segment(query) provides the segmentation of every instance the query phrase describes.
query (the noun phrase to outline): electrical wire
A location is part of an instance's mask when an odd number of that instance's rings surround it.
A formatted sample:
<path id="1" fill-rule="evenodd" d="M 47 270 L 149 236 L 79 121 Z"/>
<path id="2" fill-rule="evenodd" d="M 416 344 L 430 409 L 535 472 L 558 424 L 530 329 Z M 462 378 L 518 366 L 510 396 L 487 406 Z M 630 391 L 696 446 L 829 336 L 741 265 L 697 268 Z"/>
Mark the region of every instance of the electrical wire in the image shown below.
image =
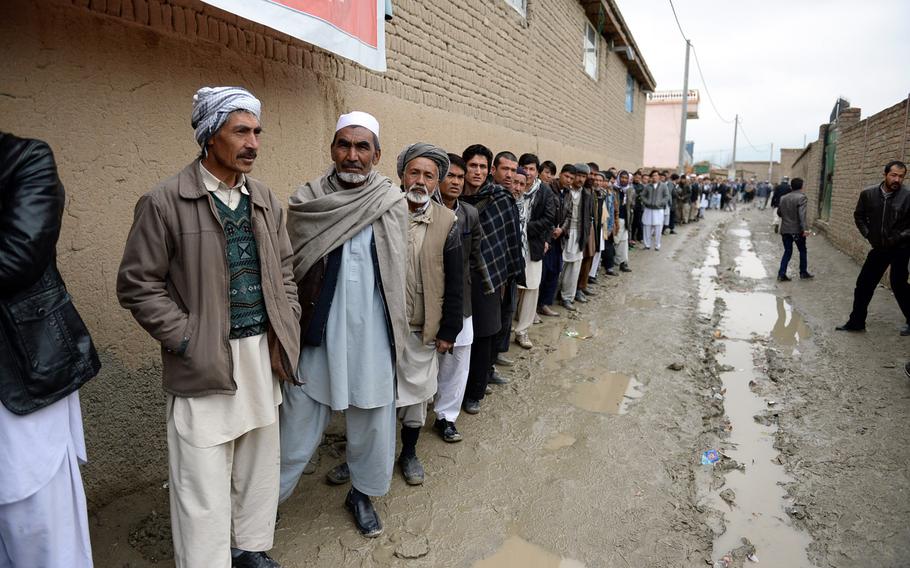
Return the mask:
<path id="1" fill-rule="evenodd" d="M 723 115 L 719 112 L 707 86 L 697 53 L 694 45 L 692 45 L 692 52 L 696 63 L 696 67 L 698 71 L 702 86 L 715 113 L 721 121 L 727 124 L 733 123 L 735 120 L 729 120 L 723 117 Z"/>
<path id="2" fill-rule="evenodd" d="M 688 42 L 688 39 L 683 31 L 680 23 L 672 0 L 668 0 L 675 19 L 680 32 L 684 40 Z"/>
<path id="3" fill-rule="evenodd" d="M 739 130 L 743 135 L 744 138 L 749 145 L 754 151 L 758 152 L 763 151 L 758 148 L 752 143 L 747 134 L 743 126 L 743 122 L 740 118 L 739 125 Z M 768 147 L 772 144 L 769 143 L 762 145 L 763 148 Z"/>

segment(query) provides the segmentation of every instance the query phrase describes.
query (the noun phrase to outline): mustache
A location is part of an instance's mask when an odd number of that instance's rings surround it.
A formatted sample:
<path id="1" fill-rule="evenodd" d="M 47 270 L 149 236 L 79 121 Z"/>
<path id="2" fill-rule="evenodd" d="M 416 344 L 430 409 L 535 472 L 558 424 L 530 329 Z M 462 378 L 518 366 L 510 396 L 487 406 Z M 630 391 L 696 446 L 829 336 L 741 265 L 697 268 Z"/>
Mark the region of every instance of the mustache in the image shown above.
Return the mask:
<path id="1" fill-rule="evenodd" d="M 258 155 L 256 151 L 249 151 L 243 152 L 237 155 L 238 158 L 245 159 L 256 159 Z"/>

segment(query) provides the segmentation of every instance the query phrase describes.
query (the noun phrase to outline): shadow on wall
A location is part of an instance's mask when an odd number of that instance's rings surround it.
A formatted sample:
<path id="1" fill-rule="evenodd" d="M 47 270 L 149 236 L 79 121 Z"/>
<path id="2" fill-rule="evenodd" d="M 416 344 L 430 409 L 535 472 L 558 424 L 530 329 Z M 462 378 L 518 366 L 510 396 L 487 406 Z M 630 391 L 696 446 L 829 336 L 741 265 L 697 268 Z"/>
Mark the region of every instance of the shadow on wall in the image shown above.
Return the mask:
<path id="1" fill-rule="evenodd" d="M 81 469 L 90 509 L 97 509 L 124 495 L 167 479 L 166 410 L 166 398 L 161 387 L 161 369 L 158 363 L 135 371 L 127 369 L 109 349 L 99 352 L 102 362 L 102 372 L 80 391 L 89 463 Z"/>

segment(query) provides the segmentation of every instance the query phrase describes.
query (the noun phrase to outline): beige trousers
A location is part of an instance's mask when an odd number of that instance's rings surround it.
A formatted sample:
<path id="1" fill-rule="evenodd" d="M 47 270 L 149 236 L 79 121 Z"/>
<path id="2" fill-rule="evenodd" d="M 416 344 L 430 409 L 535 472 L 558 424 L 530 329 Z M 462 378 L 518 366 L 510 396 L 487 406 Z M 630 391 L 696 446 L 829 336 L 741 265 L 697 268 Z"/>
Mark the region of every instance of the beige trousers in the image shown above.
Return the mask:
<path id="1" fill-rule="evenodd" d="M 170 505 L 176 568 L 231 568 L 231 547 L 249 551 L 267 551 L 272 547 L 278 499 L 280 467 L 279 424 L 277 419 L 270 425 L 252 430 L 229 442 L 206 448 L 193 447 L 178 435 L 171 412 L 167 420 L 170 490 Z"/>

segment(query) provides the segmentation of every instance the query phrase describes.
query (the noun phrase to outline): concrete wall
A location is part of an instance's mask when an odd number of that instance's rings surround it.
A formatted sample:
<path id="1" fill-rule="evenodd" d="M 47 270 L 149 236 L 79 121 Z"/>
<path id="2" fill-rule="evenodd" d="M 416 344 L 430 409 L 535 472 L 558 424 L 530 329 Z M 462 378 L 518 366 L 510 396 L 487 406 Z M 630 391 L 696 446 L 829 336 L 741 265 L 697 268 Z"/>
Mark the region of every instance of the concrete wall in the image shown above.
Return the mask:
<path id="1" fill-rule="evenodd" d="M 192 93 L 202 85 L 245 85 L 263 100 L 265 134 L 254 176 L 264 180 L 284 199 L 298 183 L 317 175 L 329 164 L 328 147 L 337 114 L 356 108 L 374 113 L 382 123 L 382 171 L 392 175 L 398 150 L 414 140 L 432 141 L 459 153 L 468 143 L 483 142 L 495 150 L 532 151 L 555 162 L 591 160 L 628 169 L 639 165 L 642 155 L 645 95 L 637 88 L 634 113 L 624 111 L 627 70 L 622 60 L 600 44 L 598 81 L 590 79 L 582 68 L 582 36 L 585 14 L 577 0 L 538 0 L 526 19 L 500 1 L 397 0 L 395 20 L 387 26 L 389 72 L 379 75 L 296 40 L 192 0 L 6 0 L 0 26 L 0 130 L 47 140 L 54 149 L 68 199 L 58 254 L 60 268 L 102 355 L 104 371 L 82 391 L 90 462 L 83 472 L 93 506 L 165 478 L 164 397 L 160 387 L 158 347 L 117 304 L 113 285 L 136 199 L 160 180 L 175 173 L 198 153 L 189 123 Z"/>
<path id="2" fill-rule="evenodd" d="M 754 177 L 758 181 L 763 181 L 768 179 L 768 167 L 769 165 L 767 161 L 736 161 L 736 177 L 741 178 L 747 181 Z M 777 183 L 781 180 L 780 166 L 780 162 L 772 162 L 771 183 Z"/>
<path id="3" fill-rule="evenodd" d="M 679 159 L 679 146 L 682 110 L 681 103 L 649 103 L 646 107 L 643 164 L 649 167 L 669 170 L 675 172 L 677 168 Z"/>
<path id="4" fill-rule="evenodd" d="M 863 260 L 870 247 L 856 229 L 852 218 L 859 192 L 867 186 L 880 183 L 883 179 L 883 167 L 889 160 L 898 159 L 906 162 L 910 161 L 910 126 L 907 121 L 910 116 L 910 97 L 864 120 L 860 120 L 860 108 L 846 109 L 840 116 L 836 124 L 821 126 L 818 140 L 810 145 L 792 165 L 792 177 L 804 177 L 810 204 L 810 214 L 815 226 L 826 234 L 835 246 L 859 261 Z M 821 197 L 821 167 L 823 158 L 825 133 L 827 128 L 837 128 L 837 136 L 833 182 L 831 213 L 827 220 L 818 217 L 818 207 Z"/>

